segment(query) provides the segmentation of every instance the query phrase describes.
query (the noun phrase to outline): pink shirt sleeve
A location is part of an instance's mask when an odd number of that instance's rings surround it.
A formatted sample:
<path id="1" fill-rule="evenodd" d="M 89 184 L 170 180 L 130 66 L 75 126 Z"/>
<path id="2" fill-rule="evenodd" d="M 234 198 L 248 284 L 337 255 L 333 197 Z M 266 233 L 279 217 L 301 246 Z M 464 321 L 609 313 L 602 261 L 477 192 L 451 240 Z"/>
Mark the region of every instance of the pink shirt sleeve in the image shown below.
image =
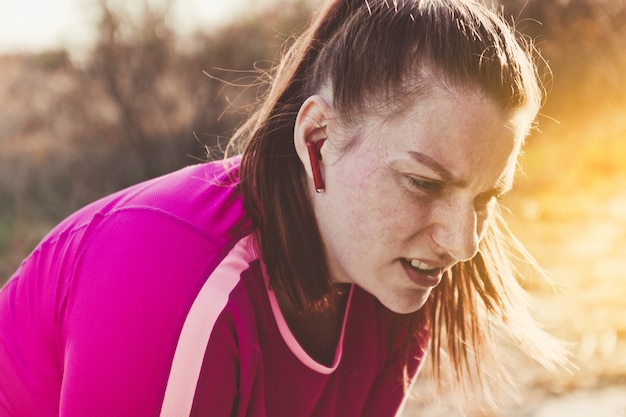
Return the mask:
<path id="1" fill-rule="evenodd" d="M 210 187 L 213 172 L 204 167 L 198 167 L 141 185 L 85 208 L 60 224 L 30 255 L 0 293 L 0 415 L 44 417 L 123 416 L 158 416 L 174 352 L 183 323 L 192 303 L 207 277 L 240 237 L 250 233 L 250 226 L 242 217 L 243 209 L 234 189 L 221 185 Z"/>
<path id="2" fill-rule="evenodd" d="M 154 219 L 165 215 L 157 212 L 144 212 L 139 215 L 130 211 L 118 212 L 108 221 L 100 225 L 97 235 L 89 244 L 89 249 L 80 254 L 59 315 L 60 338 L 63 342 L 59 350 L 64 366 L 60 405 L 60 416 L 154 415 L 158 414 L 173 350 L 189 304 L 219 247 L 211 247 L 210 243 L 192 229 L 173 221 Z M 132 235 L 126 232 L 130 221 L 135 231 Z M 157 229 L 151 228 L 156 222 L 161 226 Z M 204 257 L 206 262 L 197 262 Z"/>

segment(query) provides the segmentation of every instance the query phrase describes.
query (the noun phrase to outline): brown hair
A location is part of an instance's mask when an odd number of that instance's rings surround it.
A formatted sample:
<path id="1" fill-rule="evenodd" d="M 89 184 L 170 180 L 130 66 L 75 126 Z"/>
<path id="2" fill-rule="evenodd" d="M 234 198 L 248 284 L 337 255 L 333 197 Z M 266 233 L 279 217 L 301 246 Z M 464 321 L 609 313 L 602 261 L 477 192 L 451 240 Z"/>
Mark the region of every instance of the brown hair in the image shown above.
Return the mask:
<path id="1" fill-rule="evenodd" d="M 336 114 L 347 118 L 361 113 L 374 103 L 393 103 L 418 91 L 420 85 L 430 81 L 424 74 L 456 87 L 478 88 L 508 112 L 526 112 L 531 120 L 538 110 L 542 95 L 528 42 L 516 38 L 513 31 L 498 14 L 473 1 L 451 0 L 330 0 L 315 15 L 308 28 L 286 52 L 275 70 L 272 83 L 258 110 L 236 134 L 232 142 L 245 145 L 241 167 L 241 187 L 246 207 L 258 229 L 261 249 L 273 285 L 285 291 L 296 306 L 303 310 L 324 301 L 332 289 L 319 232 L 306 187 L 304 170 L 294 148 L 293 135 L 296 116 L 303 102 L 327 86 L 332 92 L 332 105 Z M 433 366 L 437 374 L 446 351 L 458 381 L 473 373 L 483 389 L 487 374 L 484 360 L 496 358 L 490 327 L 499 322 L 539 361 L 549 366 L 561 353 L 557 344 L 543 344 L 549 339 L 530 318 L 524 292 L 517 280 L 511 257 L 513 252 L 535 265 L 530 257 L 508 232 L 498 211 L 474 259 L 456 265 L 433 292 L 429 306 L 414 314 L 427 316 L 432 336 L 431 345 Z"/>

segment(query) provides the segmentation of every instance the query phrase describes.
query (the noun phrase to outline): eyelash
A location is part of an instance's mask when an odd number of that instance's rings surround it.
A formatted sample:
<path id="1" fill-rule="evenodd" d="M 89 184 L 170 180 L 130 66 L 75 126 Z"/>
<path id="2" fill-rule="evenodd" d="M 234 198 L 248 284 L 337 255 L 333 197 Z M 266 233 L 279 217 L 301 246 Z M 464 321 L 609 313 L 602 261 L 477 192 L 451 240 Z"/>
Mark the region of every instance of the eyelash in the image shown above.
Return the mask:
<path id="1" fill-rule="evenodd" d="M 419 179 L 412 177 L 408 177 L 409 182 L 411 186 L 418 189 L 422 191 L 429 192 L 431 193 L 440 191 L 444 187 L 439 182 L 427 180 Z"/>
<path id="2" fill-rule="evenodd" d="M 443 185 L 437 181 L 425 180 L 412 177 L 407 177 L 411 186 L 424 192 L 431 193 L 435 193 L 439 192 L 443 189 Z M 483 209 L 487 207 L 489 203 L 490 203 L 494 200 L 500 201 L 504 196 L 504 193 L 490 193 L 486 194 L 480 195 L 475 199 L 476 203 L 477 209 Z"/>

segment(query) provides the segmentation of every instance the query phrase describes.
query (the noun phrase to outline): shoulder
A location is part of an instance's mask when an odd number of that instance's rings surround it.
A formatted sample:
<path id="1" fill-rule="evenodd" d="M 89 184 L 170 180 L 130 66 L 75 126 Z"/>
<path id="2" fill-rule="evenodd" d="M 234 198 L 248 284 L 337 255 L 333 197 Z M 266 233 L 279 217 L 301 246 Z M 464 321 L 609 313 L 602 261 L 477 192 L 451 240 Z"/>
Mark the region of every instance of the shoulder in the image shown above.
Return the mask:
<path id="1" fill-rule="evenodd" d="M 86 228 L 94 229 L 93 225 L 108 221 L 124 211 L 126 217 L 140 218 L 143 216 L 164 221 L 176 221 L 202 231 L 207 234 L 223 232 L 224 228 L 214 227 L 217 222 L 227 227 L 235 227 L 246 221 L 238 185 L 238 173 L 239 159 L 228 160 L 194 165 L 130 187 L 103 198 L 81 209 L 64 220 L 46 237 L 44 241 L 54 240 L 57 236 Z"/>
<path id="2" fill-rule="evenodd" d="M 57 257 L 62 252 L 64 260 L 75 261 L 74 256 L 79 256 L 81 252 L 94 245 L 106 247 L 123 245 L 129 239 L 134 245 L 143 240 L 154 243 L 154 239 L 160 241 L 166 250 L 175 245 L 189 233 L 218 244 L 225 244 L 249 233 L 251 225 L 245 213 L 238 186 L 238 175 L 239 159 L 230 159 L 186 167 L 180 170 L 130 187 L 105 197 L 88 205 L 69 216 L 48 233 L 35 249 L 34 254 Z"/>
<path id="3" fill-rule="evenodd" d="M 91 287 L 98 281 L 114 292 L 116 281 L 126 294 L 130 286 L 148 295 L 160 283 L 178 284 L 169 291 L 180 291 L 184 286 L 192 291 L 232 248 L 237 241 L 251 232 L 251 225 L 244 211 L 237 185 L 237 161 L 229 160 L 197 165 L 136 185 L 100 200 L 72 215 L 55 230 L 42 245 L 48 244 L 61 236 L 72 236 L 63 261 L 68 263 L 63 279 L 67 286 Z"/>
<path id="4" fill-rule="evenodd" d="M 105 298 L 96 296 L 109 290 L 112 302 L 119 302 L 120 294 L 149 296 L 159 290 L 175 299 L 174 293 L 187 298 L 201 285 L 202 279 L 228 252 L 237 240 L 250 233 L 252 227 L 244 211 L 237 184 L 238 159 L 191 166 L 178 171 L 125 189 L 86 206 L 63 221 L 43 239 L 14 275 L 12 281 L 19 281 L 21 288 L 31 287 L 47 311 L 74 306 L 69 300 L 87 299 L 85 294 L 94 294 L 98 302 L 104 302 Z M 54 316 L 63 314 L 58 310 Z"/>

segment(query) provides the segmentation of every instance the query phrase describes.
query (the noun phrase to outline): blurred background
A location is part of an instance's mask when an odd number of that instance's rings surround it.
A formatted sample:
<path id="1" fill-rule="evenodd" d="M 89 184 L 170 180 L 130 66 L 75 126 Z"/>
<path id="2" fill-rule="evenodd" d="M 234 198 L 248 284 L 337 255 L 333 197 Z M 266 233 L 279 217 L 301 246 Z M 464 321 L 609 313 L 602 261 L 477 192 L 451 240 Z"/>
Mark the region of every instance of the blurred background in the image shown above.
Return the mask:
<path id="1" fill-rule="evenodd" d="M 130 2 L 105 0 L 0 0 L 0 284 L 7 280 L 21 261 L 53 225 L 82 205 L 121 188 L 199 161 L 216 157 L 263 87 L 256 78 L 270 67 L 283 43 L 299 32 L 320 0 L 229 0 L 147 0 Z M 544 70 L 548 97 L 539 120 L 539 129 L 529 138 L 516 188 L 505 200 L 512 229 L 560 285 L 557 293 L 531 278 L 524 281 L 537 303 L 539 317 L 553 333 L 572 343 L 574 370 L 554 373 L 543 371 L 524 360 L 511 362 L 520 386 L 521 402 L 505 401 L 501 411 L 470 410 L 468 416 L 626 416 L 626 0 L 502 0 L 497 3 L 522 33 L 532 37 L 552 71 Z M 457 416 L 446 400 L 433 400 L 427 376 L 419 383 L 406 415 Z M 517 357 L 513 347 L 503 345 L 503 349 Z"/>

